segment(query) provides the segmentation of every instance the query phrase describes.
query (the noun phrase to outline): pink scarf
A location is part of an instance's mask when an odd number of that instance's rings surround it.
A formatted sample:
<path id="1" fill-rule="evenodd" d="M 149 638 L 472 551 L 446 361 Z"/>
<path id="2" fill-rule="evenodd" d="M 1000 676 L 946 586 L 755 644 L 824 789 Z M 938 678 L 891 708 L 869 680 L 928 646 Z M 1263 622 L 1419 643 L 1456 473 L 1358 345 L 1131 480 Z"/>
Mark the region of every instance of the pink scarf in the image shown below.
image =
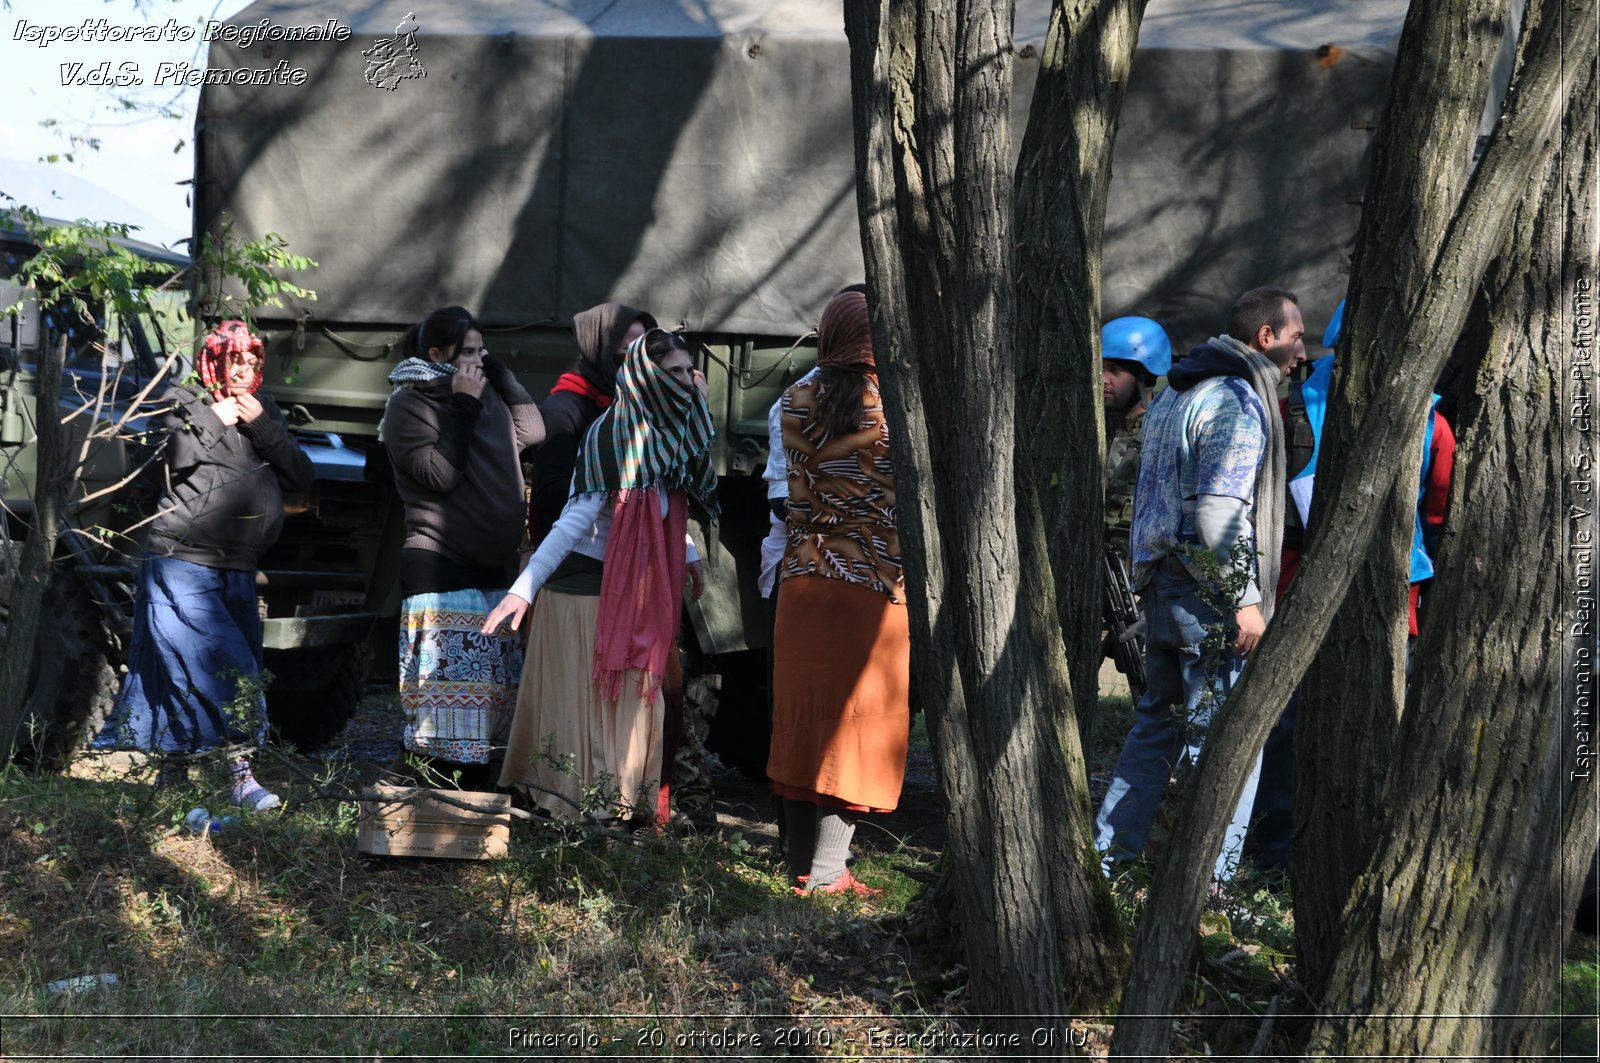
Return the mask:
<path id="1" fill-rule="evenodd" d="M 667 520 L 660 519 L 659 485 L 616 492 L 602 578 L 592 678 L 600 684 L 602 696 L 611 701 L 620 699 L 622 675 L 629 667 L 640 670 L 639 695 L 652 698 L 667 675 L 669 655 L 677 652 L 676 641 L 681 608 L 685 568 L 686 499 L 682 489 L 669 492 Z"/>

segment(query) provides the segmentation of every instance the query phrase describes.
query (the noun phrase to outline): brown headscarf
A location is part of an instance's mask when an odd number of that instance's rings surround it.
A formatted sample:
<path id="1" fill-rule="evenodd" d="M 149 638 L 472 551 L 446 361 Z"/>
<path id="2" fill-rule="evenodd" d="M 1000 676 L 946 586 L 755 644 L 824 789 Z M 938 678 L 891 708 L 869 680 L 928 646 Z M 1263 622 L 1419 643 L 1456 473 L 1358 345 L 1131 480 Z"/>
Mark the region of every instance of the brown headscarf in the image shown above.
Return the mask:
<path id="1" fill-rule="evenodd" d="M 875 368 L 869 313 L 865 294 L 847 289 L 833 297 L 822 314 L 818 337 L 818 366 L 843 368 L 856 367 Z"/>
<path id="2" fill-rule="evenodd" d="M 577 371 L 584 379 L 609 396 L 615 393 L 616 377 L 624 355 L 619 353 L 624 336 L 635 322 L 641 322 L 648 329 L 657 327 L 656 320 L 648 313 L 626 305 L 607 302 L 580 312 L 574 318 L 574 335 L 582 355 Z"/>

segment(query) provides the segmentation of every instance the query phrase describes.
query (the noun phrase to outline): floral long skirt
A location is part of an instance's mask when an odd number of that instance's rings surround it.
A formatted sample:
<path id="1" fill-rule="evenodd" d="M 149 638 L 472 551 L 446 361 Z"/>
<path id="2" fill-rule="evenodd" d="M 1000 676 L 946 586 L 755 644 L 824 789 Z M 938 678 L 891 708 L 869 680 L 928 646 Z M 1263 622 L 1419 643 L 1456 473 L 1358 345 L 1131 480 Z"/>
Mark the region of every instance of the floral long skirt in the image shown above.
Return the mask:
<path id="1" fill-rule="evenodd" d="M 502 744 L 513 713 L 523 663 L 519 640 L 481 634 L 481 627 L 505 591 L 472 589 L 410 596 L 403 601 L 400 630 L 400 699 L 406 722 L 403 735 L 403 746 L 413 752 L 459 763 L 487 764 L 493 749 Z"/>

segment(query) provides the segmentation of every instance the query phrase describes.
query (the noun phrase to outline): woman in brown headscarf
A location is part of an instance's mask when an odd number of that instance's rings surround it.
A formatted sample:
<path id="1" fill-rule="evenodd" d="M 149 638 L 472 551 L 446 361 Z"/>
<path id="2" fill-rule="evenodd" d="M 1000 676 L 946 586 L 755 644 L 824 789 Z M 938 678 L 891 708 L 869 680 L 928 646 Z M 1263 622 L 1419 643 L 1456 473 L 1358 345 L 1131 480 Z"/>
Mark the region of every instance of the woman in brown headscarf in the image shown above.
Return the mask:
<path id="1" fill-rule="evenodd" d="M 803 892 L 872 893 L 845 868 L 857 815 L 894 809 L 903 783 L 909 724 L 909 635 L 897 535 L 890 439 L 879 395 L 865 295 L 847 289 L 828 303 L 819 328 L 817 376 L 790 387 L 782 399 L 781 422 L 788 466 L 787 543 L 780 571 L 782 584 L 775 635 L 773 733 L 768 773 L 786 811 L 786 864 Z"/>
<path id="2" fill-rule="evenodd" d="M 615 401 L 617 373 L 629 345 L 657 323 L 650 313 L 617 303 L 601 303 L 574 316 L 573 333 L 582 356 L 574 370 L 563 374 L 539 408 L 547 434 L 535 455 L 529 523 L 530 540 L 537 546 L 544 539 L 565 505 L 580 444 L 589 426 Z"/>

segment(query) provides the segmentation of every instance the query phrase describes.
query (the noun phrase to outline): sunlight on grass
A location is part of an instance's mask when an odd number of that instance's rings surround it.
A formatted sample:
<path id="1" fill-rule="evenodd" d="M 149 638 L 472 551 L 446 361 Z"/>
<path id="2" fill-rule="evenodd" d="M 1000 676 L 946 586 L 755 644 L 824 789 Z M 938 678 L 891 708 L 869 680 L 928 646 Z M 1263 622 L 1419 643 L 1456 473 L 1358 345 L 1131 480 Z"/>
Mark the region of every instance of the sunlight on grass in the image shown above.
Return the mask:
<path id="1" fill-rule="evenodd" d="M 638 1036 L 663 1038 L 669 1056 L 676 1040 L 706 1023 L 671 1016 L 718 1015 L 750 1033 L 803 1018 L 837 1031 L 839 1043 L 869 1015 L 872 1025 L 894 1026 L 923 1008 L 920 976 L 901 932 L 904 910 L 926 887 L 898 869 L 917 865 L 914 855 L 894 848 L 865 855 L 856 872 L 884 893 L 873 899 L 794 897 L 774 852 L 734 839 L 645 837 L 631 844 L 576 836 L 546 825 L 517 824 L 508 860 L 467 863 L 363 857 L 355 849 L 355 808 L 284 787 L 288 812 L 240 818 L 217 835 L 200 838 L 182 826 L 186 811 L 220 796 L 197 781 L 192 791 L 156 792 L 142 781 L 30 777 L 14 771 L 0 774 L 0 1012 L 7 1014 L 7 1054 L 182 1055 L 228 1050 L 231 1054 L 454 1053 L 505 1050 L 514 1030 L 583 1039 L 581 1055 L 636 1054 Z M 104 972 L 117 984 L 53 994 L 49 982 Z M 101 1020 L 107 1014 L 209 1016 L 202 1020 Z M 633 1016 L 635 1020 L 584 1020 L 595 1015 Z M 295 1018 L 297 1012 L 338 1016 L 320 1020 Z"/>

